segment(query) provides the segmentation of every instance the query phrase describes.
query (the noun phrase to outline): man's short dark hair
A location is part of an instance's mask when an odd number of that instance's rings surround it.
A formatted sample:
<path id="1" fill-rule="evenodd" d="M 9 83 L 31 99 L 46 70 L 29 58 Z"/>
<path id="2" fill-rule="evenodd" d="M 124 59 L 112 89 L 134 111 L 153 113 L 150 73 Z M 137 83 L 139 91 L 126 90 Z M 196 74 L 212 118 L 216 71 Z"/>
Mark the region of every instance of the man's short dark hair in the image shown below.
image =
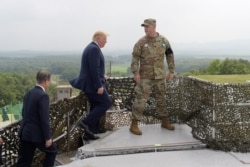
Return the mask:
<path id="1" fill-rule="evenodd" d="M 41 83 L 48 80 L 49 82 L 50 80 L 51 75 L 49 71 L 41 70 L 39 71 L 38 72 L 36 76 L 37 83 Z"/>

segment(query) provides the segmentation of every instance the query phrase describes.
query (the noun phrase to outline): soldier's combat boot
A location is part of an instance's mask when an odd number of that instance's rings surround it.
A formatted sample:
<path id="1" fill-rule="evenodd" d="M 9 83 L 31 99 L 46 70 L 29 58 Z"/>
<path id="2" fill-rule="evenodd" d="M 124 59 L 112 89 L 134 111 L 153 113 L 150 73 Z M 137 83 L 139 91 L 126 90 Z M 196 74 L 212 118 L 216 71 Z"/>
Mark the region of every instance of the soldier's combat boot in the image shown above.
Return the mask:
<path id="1" fill-rule="evenodd" d="M 131 132 L 136 135 L 142 135 L 142 133 L 140 129 L 138 127 L 138 121 L 133 119 L 132 120 L 130 128 L 130 132 Z"/>
<path id="2" fill-rule="evenodd" d="M 169 119 L 168 121 L 167 117 L 162 117 L 161 120 L 162 120 L 161 127 L 169 130 L 173 130 L 176 128 L 174 126 L 170 124 Z"/>

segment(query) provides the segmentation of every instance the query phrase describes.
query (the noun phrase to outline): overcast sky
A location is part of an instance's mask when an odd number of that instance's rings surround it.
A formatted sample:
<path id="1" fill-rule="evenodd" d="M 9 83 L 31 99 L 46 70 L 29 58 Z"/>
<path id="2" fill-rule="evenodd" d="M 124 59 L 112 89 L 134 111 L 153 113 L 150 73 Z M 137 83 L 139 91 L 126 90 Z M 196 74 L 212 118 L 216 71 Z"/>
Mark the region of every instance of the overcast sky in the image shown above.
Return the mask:
<path id="1" fill-rule="evenodd" d="M 144 34 L 144 30 L 140 25 L 145 18 L 155 18 L 157 21 L 157 31 L 161 34 L 167 37 L 170 43 L 179 43 L 194 42 L 201 43 L 245 39 L 250 39 L 250 0 L 0 0 L 0 51 L 7 50 L 48 50 L 59 51 L 82 50 L 91 40 L 93 33 L 97 30 L 102 30 L 110 34 L 105 49 L 131 49 L 136 41 Z"/>

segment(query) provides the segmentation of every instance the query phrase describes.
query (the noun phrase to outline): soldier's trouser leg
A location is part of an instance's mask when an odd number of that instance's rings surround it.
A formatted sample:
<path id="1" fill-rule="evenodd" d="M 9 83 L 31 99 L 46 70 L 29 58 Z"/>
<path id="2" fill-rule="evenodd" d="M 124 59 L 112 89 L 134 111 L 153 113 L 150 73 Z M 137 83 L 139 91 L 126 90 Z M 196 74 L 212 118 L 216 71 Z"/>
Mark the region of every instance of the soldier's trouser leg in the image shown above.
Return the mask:
<path id="1" fill-rule="evenodd" d="M 156 107 L 156 111 L 161 117 L 163 116 L 167 116 L 166 99 L 166 83 L 165 79 L 157 79 L 159 80 L 155 80 L 154 85 L 155 89 L 155 93 Z"/>
<path id="2" fill-rule="evenodd" d="M 148 80 L 141 80 L 141 83 L 136 85 L 135 90 L 136 95 L 135 100 L 132 106 L 132 114 L 131 118 L 132 120 L 130 128 L 130 131 L 135 134 L 140 135 L 142 134 L 138 126 L 138 121 L 140 121 L 143 113 L 145 109 L 145 105 L 150 95 L 151 91 L 151 87 L 149 82 L 151 82 Z"/>
<path id="3" fill-rule="evenodd" d="M 162 127 L 169 130 L 173 130 L 176 128 L 172 125 L 171 125 L 169 121 L 167 116 L 166 99 L 166 83 L 165 79 L 161 80 L 156 80 L 155 87 L 156 103 L 156 112 L 161 116 L 161 120 L 162 122 L 161 127 Z"/>

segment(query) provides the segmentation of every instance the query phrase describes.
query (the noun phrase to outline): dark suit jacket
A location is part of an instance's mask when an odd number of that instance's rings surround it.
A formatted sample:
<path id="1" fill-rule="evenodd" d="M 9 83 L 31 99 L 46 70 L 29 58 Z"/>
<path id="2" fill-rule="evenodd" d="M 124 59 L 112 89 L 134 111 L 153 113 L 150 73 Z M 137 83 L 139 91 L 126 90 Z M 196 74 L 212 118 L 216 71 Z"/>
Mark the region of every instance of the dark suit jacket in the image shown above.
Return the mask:
<path id="1" fill-rule="evenodd" d="M 49 121 L 49 97 L 43 90 L 40 86 L 35 86 L 34 88 L 28 91 L 24 97 L 23 103 L 22 116 L 22 121 L 20 131 L 20 138 L 23 140 L 33 142 L 38 142 L 42 143 L 51 138 L 51 131 Z"/>
<path id="2" fill-rule="evenodd" d="M 74 79 L 69 81 L 72 86 L 73 87 L 81 90 L 87 93 L 96 93 L 98 89 L 99 88 L 105 85 L 105 66 L 104 57 L 99 47 L 95 42 L 91 42 L 84 50 L 82 56 L 80 73 L 78 77 Z"/>

